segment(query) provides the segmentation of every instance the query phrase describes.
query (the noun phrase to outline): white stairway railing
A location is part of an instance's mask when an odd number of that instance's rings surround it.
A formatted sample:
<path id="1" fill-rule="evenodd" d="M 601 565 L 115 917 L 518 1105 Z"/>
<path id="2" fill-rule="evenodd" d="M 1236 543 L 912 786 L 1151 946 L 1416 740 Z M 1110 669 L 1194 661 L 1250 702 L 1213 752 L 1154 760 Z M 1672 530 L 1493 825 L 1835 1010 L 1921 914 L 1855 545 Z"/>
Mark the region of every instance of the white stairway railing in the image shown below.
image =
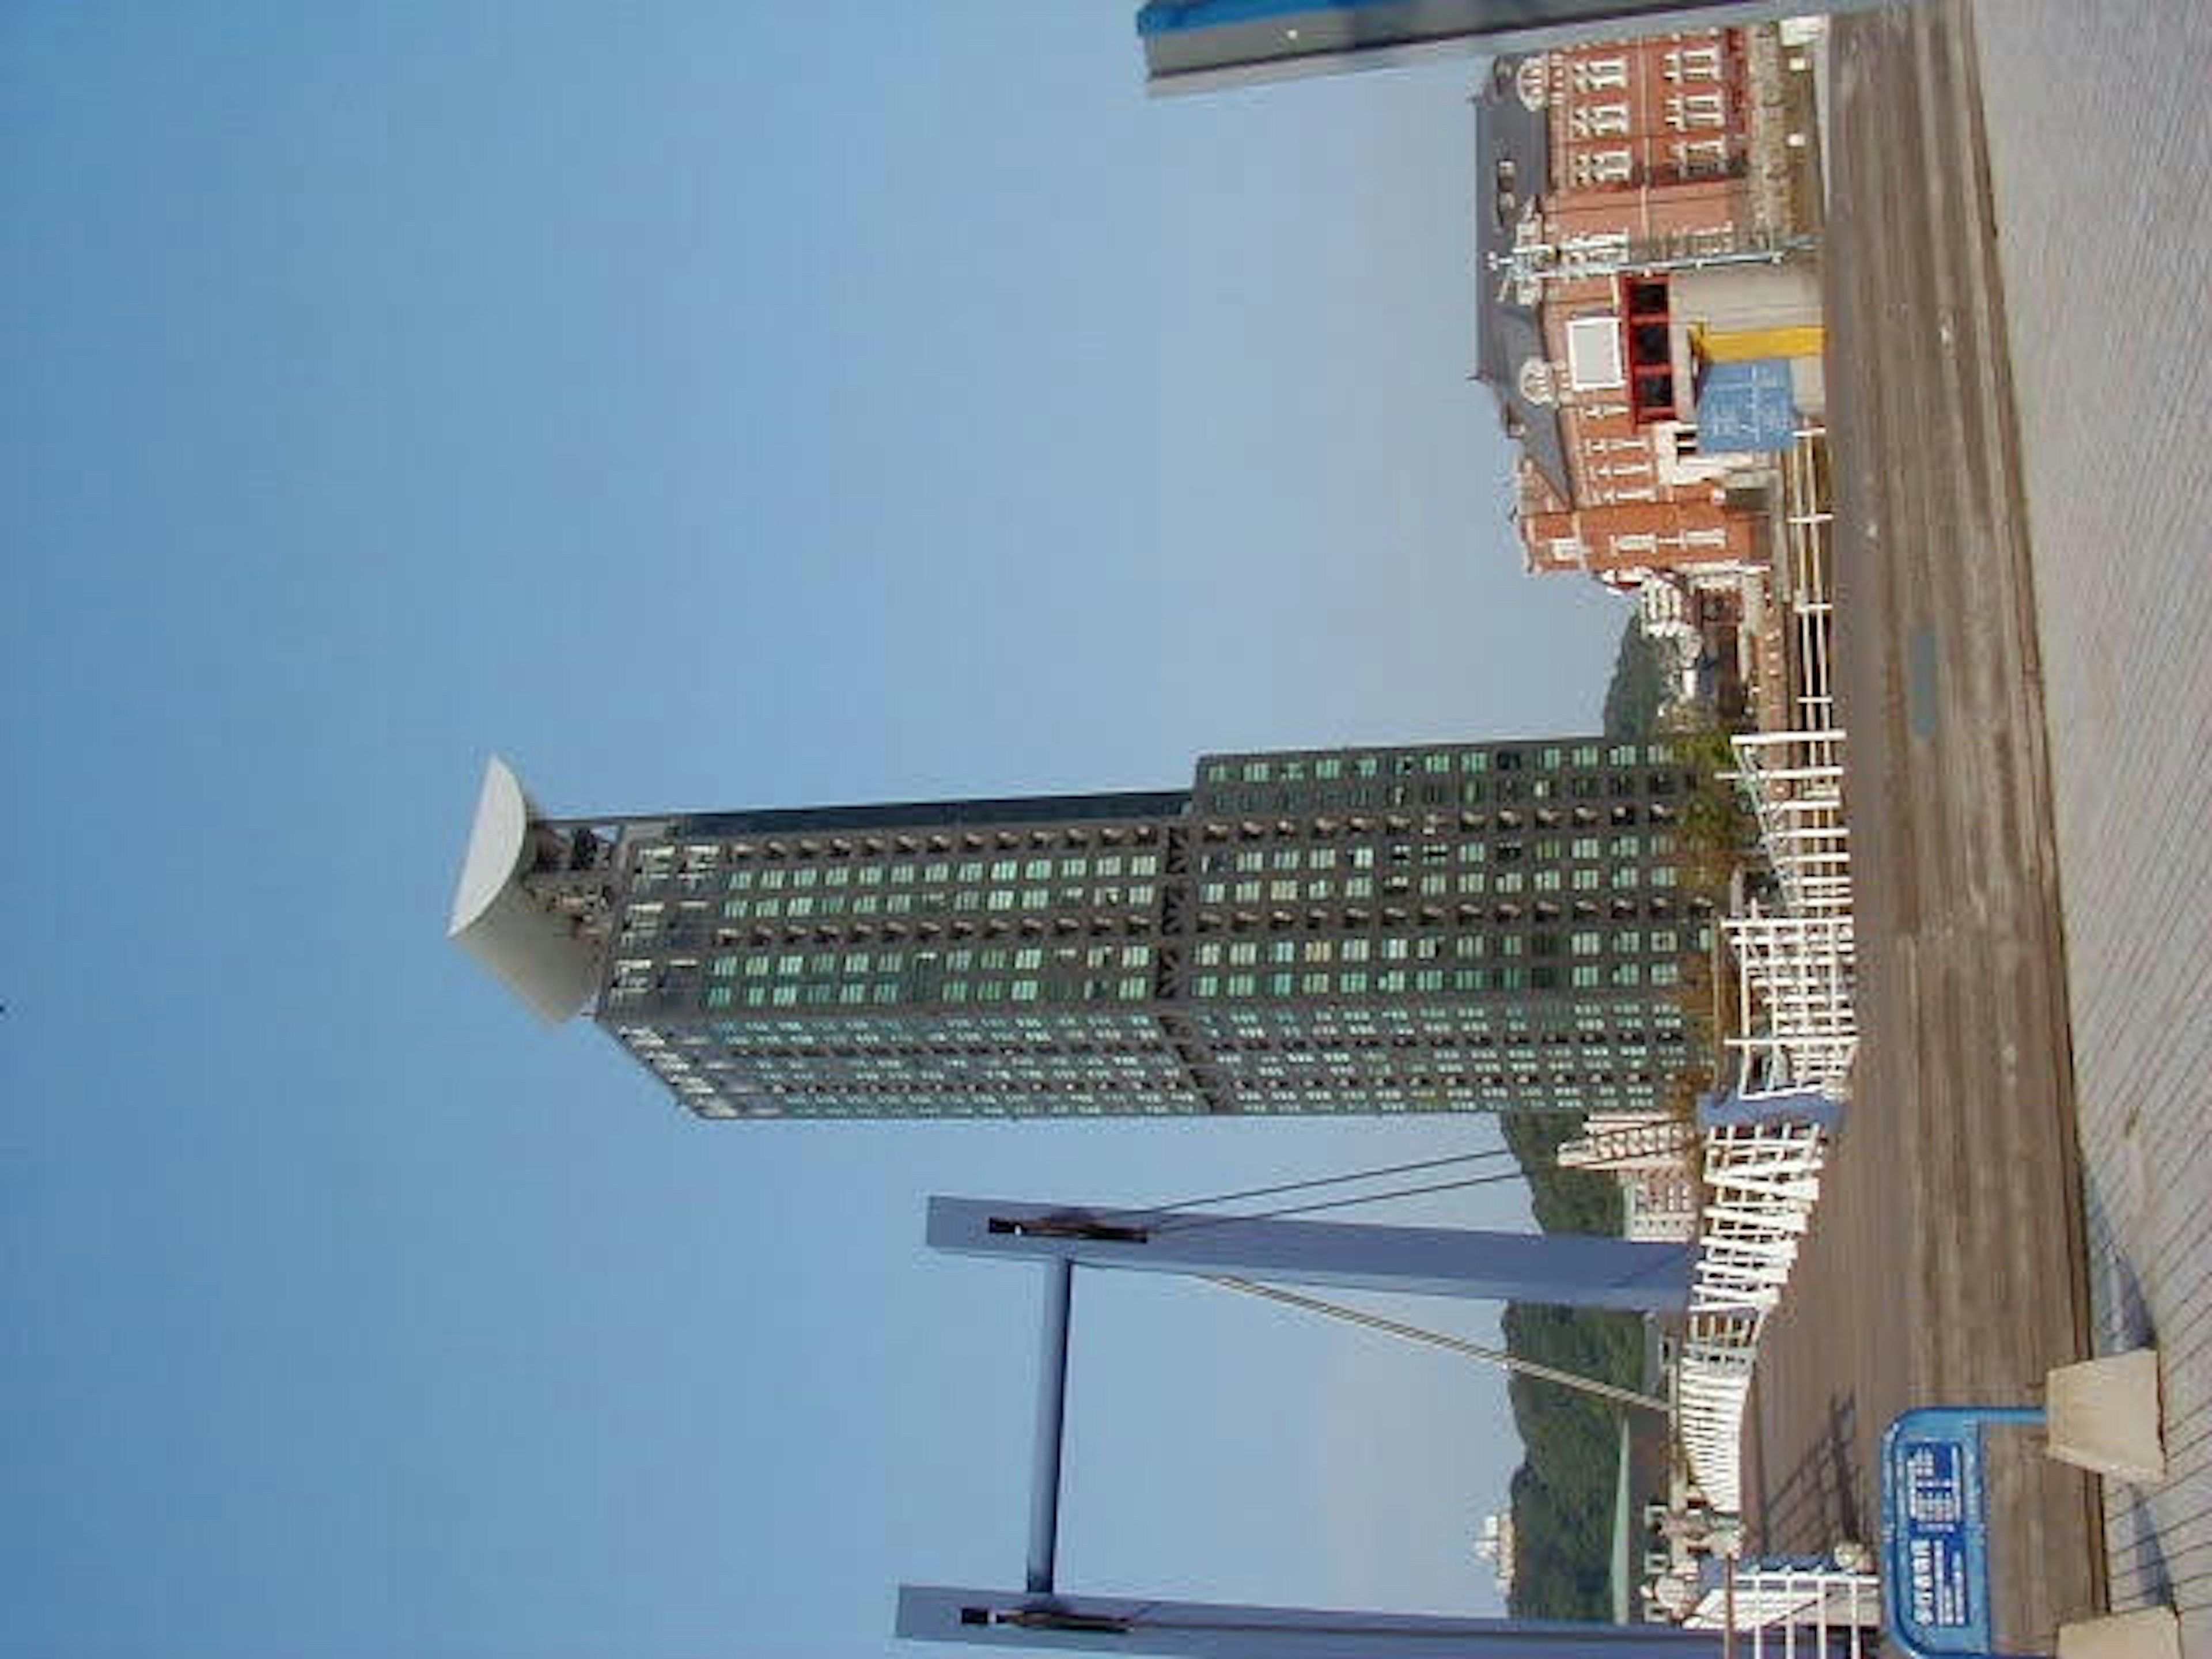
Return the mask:
<path id="1" fill-rule="evenodd" d="M 1799 1121 L 1716 1128 L 1707 1138 L 1704 1176 L 1707 1190 L 1686 1334 L 1678 1370 L 1676 1428 L 1692 1478 L 1712 1508 L 1728 1515 L 1741 1512 L 1741 1431 L 1760 1327 L 1781 1297 L 1817 1199 L 1826 1140 L 1818 1126 Z"/>
<path id="2" fill-rule="evenodd" d="M 1737 763 L 1734 779 L 1754 815 L 1762 853 L 1775 878 L 1775 897 L 1724 921 L 1723 927 L 1739 964 L 1739 1035 L 1729 1041 L 1738 1057 L 1737 1091 L 1748 1098 L 1813 1085 L 1840 1096 L 1847 1085 L 1857 1042 L 1855 1007 L 1856 955 L 1848 828 L 1844 817 L 1843 732 L 1822 729 L 1738 736 L 1732 740 Z"/>
<path id="3" fill-rule="evenodd" d="M 1723 924 L 1739 969 L 1736 1095 L 1749 1101 L 1812 1088 L 1838 1100 L 1847 1095 L 1857 1044 L 1850 842 L 1844 810 L 1844 731 L 1838 724 L 1830 672 L 1835 610 L 1828 580 L 1832 510 L 1826 497 L 1825 431 L 1803 431 L 1786 459 L 1784 590 L 1796 629 L 1796 680 L 1791 714 L 1799 728 L 1733 737 L 1734 780 L 1752 813 L 1774 892 Z M 1781 1121 L 1713 1130 L 1705 1149 L 1705 1196 L 1691 1311 L 1676 1381 L 1678 1432 L 1692 1476 L 1716 1510 L 1741 1513 L 1741 1426 L 1761 1325 L 1784 1288 L 1818 1197 L 1826 1151 L 1823 1131 L 1812 1123 Z M 1784 1625 L 1785 1651 L 1795 1659 L 1794 1622 Z"/>

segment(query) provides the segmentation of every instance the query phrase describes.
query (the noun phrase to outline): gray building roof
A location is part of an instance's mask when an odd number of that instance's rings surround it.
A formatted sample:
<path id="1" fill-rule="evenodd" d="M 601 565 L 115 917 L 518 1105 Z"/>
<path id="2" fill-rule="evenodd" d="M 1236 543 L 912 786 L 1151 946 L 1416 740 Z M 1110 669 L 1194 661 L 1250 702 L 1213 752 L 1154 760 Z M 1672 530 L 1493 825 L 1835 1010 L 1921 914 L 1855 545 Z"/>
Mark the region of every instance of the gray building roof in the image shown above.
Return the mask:
<path id="1" fill-rule="evenodd" d="M 1476 188 L 1477 374 L 1497 396 L 1508 433 L 1518 438 L 1526 454 L 1564 498 L 1571 494 L 1559 413 L 1552 404 L 1532 402 L 1525 396 L 1519 378 L 1523 362 L 1547 360 L 1537 306 L 1523 302 L 1498 266 L 1513 249 L 1517 222 L 1549 185 L 1548 119 L 1545 108 L 1529 108 L 1516 93 L 1516 72 L 1523 58 L 1499 58 L 1474 100 L 1476 131 Z"/>

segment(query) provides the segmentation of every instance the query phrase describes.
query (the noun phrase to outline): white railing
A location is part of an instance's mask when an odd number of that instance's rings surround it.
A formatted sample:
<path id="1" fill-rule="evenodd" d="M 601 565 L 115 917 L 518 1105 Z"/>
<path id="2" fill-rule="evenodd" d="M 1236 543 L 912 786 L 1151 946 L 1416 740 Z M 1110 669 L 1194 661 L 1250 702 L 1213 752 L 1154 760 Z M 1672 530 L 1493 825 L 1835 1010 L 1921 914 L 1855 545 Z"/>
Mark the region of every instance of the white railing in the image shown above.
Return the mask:
<path id="1" fill-rule="evenodd" d="M 1728 1045 L 1738 1055 L 1737 1093 L 1753 1099 L 1813 1086 L 1839 1097 L 1846 1092 L 1858 1042 L 1855 1011 L 1855 938 L 1849 914 L 1806 917 L 1770 914 L 1754 902 L 1743 915 L 1725 919 L 1723 927 L 1738 963 L 1738 1030 Z"/>
<path id="2" fill-rule="evenodd" d="M 1817 1199 L 1826 1140 L 1819 1126 L 1802 1121 L 1718 1127 L 1707 1139 L 1704 1178 L 1706 1192 L 1687 1326 L 1677 1372 L 1676 1431 L 1692 1479 L 1713 1509 L 1729 1516 L 1741 1513 L 1741 1431 L 1760 1328 L 1782 1296 Z"/>
<path id="3" fill-rule="evenodd" d="M 1757 1659 L 1778 1654 L 1784 1659 L 1832 1659 L 1831 1655 L 1861 1659 L 1867 1648 L 1865 1632 L 1881 1626 L 1880 1582 L 1873 1573 L 1846 1571 L 1829 1566 L 1801 1570 L 1754 1569 L 1734 1572 L 1732 1584 L 1716 1584 L 1708 1589 L 1684 1622 L 1687 1627 L 1749 1634 L 1751 1640 L 1730 1644 L 1740 1654 L 1747 1645 Z"/>
<path id="4" fill-rule="evenodd" d="M 1803 431 L 1784 460 L 1784 599 L 1790 614 L 1795 660 L 1788 714 L 1796 728 L 1734 737 L 1735 781 L 1753 815 L 1774 893 L 1725 920 L 1723 927 L 1738 966 L 1739 1033 L 1728 1041 L 1738 1060 L 1735 1093 L 1749 1100 L 1813 1088 L 1838 1099 L 1847 1094 L 1857 1044 L 1850 835 L 1844 811 L 1844 732 L 1838 725 L 1830 673 L 1833 624 L 1824 430 Z M 1705 1141 L 1705 1194 L 1689 1322 L 1676 1377 L 1678 1434 L 1692 1479 L 1717 1511 L 1741 1513 L 1741 1432 L 1761 1325 L 1783 1293 L 1818 1197 L 1826 1152 L 1824 1131 L 1811 1122 L 1782 1121 L 1715 1129 Z M 1794 1659 L 1794 1622 L 1784 1623 L 1784 1646 Z"/>
<path id="5" fill-rule="evenodd" d="M 1844 730 L 1833 727 L 1740 734 L 1731 739 L 1736 766 L 1732 776 L 1753 815 L 1762 850 L 1772 866 L 1789 915 L 1850 914 L 1850 838 L 1844 810 Z"/>
<path id="6" fill-rule="evenodd" d="M 1796 654 L 1795 721 L 1803 730 L 1823 730 L 1835 726 L 1835 710 L 1830 667 L 1834 605 L 1830 584 L 1829 530 L 1833 516 L 1826 482 L 1826 437 L 1825 428 L 1815 426 L 1801 430 L 1784 459 L 1783 477 L 1785 599 L 1794 627 Z"/>
<path id="7" fill-rule="evenodd" d="M 1739 1034 L 1728 1043 L 1738 1056 L 1737 1092 L 1749 1098 L 1812 1085 L 1839 1096 L 1846 1091 L 1857 1043 L 1855 1004 L 1856 957 L 1849 836 L 1844 806 L 1843 731 L 1823 729 L 1742 735 L 1732 739 L 1736 762 L 1733 778 L 1753 815 L 1762 852 L 1774 875 L 1775 896 L 1724 921 L 1723 927 L 1739 964 Z"/>

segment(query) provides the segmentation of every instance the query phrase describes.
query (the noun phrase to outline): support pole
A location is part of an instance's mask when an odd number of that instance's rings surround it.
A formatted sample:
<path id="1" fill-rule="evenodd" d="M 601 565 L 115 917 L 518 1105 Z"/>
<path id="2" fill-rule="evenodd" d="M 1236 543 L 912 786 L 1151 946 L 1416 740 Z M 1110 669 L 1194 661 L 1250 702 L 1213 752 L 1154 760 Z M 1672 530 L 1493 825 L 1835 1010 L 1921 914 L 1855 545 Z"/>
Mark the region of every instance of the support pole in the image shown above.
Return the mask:
<path id="1" fill-rule="evenodd" d="M 1030 1592 L 1050 1594 L 1054 1585 L 1073 1269 L 1073 1261 L 1061 1259 L 1048 1264 L 1045 1279 L 1032 1476 L 1030 1537 L 1026 1582 Z"/>
<path id="2" fill-rule="evenodd" d="M 1101 1597 L 1026 1595 L 1000 1590 L 906 1585 L 900 1588 L 895 1634 L 905 1640 L 960 1643 L 1047 1652 L 1099 1651 L 1190 1659 L 1721 1659 L 1718 1633 L 1662 1626 L 1534 1621 Z"/>
<path id="3" fill-rule="evenodd" d="M 1690 1291 L 1692 1247 L 1600 1237 L 1228 1218 L 1199 1212 L 1144 1212 L 939 1196 L 929 1200 L 927 1242 L 933 1249 L 997 1258 L 1201 1276 L 1219 1275 L 1270 1282 L 1650 1312 L 1686 1310 Z"/>

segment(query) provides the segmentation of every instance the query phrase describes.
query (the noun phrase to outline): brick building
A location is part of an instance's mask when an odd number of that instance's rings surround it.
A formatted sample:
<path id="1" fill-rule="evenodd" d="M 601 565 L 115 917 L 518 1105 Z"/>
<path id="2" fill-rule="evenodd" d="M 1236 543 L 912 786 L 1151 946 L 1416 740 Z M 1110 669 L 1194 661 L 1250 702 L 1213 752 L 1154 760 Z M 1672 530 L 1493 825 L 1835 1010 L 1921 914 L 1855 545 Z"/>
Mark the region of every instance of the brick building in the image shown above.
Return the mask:
<path id="1" fill-rule="evenodd" d="M 1522 441 L 1516 509 L 1528 571 L 1583 570 L 1618 588 L 1634 589 L 1650 571 L 1748 568 L 1765 557 L 1766 457 L 1745 450 L 1715 453 L 1698 442 L 1698 374 L 1711 355 L 1817 356 L 1818 287 L 1785 194 L 1768 187 L 1781 137 L 1759 83 L 1778 74 L 1771 33 L 1731 28 L 1599 44 L 1499 61 L 1477 97 L 1479 281 L 1478 373 L 1498 396 L 1509 433 Z M 1819 403 L 1817 367 L 1808 367 L 1793 393 L 1799 408 Z"/>

